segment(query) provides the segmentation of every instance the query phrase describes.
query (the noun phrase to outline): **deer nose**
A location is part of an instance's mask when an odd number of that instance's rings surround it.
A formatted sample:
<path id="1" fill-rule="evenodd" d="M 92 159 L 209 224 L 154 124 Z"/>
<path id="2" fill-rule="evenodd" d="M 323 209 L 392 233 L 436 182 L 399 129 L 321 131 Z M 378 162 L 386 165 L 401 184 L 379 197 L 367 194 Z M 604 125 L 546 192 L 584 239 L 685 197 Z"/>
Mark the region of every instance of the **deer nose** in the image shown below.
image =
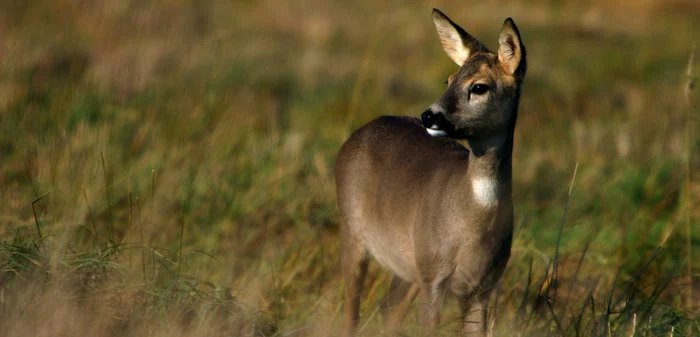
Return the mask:
<path id="1" fill-rule="evenodd" d="M 427 110 L 422 113 L 421 118 L 423 126 L 427 128 L 431 127 L 434 123 L 435 117 L 434 113 L 430 110 Z"/>
<path id="2" fill-rule="evenodd" d="M 428 109 L 429 110 L 424 111 L 421 116 L 422 124 L 424 127 L 429 128 L 433 127 L 437 123 L 438 117 L 432 110 Z"/>

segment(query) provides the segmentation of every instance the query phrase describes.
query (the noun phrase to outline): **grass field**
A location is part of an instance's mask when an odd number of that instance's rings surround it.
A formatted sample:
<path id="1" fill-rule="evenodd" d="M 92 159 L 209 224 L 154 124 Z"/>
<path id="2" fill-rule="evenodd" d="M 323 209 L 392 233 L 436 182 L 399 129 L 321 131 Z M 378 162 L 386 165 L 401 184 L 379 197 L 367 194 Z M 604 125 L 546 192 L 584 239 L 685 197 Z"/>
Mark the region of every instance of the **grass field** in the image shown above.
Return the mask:
<path id="1" fill-rule="evenodd" d="M 333 176 L 335 155 L 343 141 L 357 128 L 381 114 L 417 116 L 443 93 L 445 78 L 457 69 L 442 51 L 430 17 L 431 7 L 438 7 L 490 47 L 495 47 L 501 22 L 510 15 L 516 20 L 528 52 L 528 66 L 515 140 L 514 163 L 515 234 L 512 257 L 497 293 L 491 300 L 494 336 L 700 336 L 700 93 L 692 88 L 700 57 L 691 58 L 693 42 L 700 40 L 700 1 L 438 1 L 405 3 L 397 1 L 316 1 L 130 0 L 116 1 L 32 1 L 5 1 L 0 4 L 0 336 L 337 336 L 341 323 L 342 286 L 338 253 L 338 223 Z M 378 307 L 392 277 L 372 263 L 362 304 L 361 336 L 385 336 Z M 448 302 L 438 334 L 450 336 L 459 328 L 457 304 Z M 407 318 L 405 335 L 418 336 L 415 309 Z"/>

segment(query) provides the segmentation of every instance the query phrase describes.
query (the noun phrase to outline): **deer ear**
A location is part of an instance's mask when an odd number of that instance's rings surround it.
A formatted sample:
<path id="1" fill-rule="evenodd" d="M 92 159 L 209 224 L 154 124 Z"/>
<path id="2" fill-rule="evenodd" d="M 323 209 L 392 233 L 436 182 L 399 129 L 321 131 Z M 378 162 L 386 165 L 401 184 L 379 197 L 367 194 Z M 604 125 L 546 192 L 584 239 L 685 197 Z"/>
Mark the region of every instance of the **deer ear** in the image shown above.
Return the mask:
<path id="1" fill-rule="evenodd" d="M 511 18 L 505 20 L 499 36 L 498 59 L 500 65 L 507 74 L 514 75 L 521 67 L 524 71 L 525 59 L 525 51 L 520 38 L 519 32 L 514 22 Z"/>
<path id="2" fill-rule="evenodd" d="M 476 51 L 485 50 L 485 47 L 477 40 L 470 35 L 459 26 L 453 22 L 443 13 L 437 9 L 433 9 L 432 17 L 441 42 L 444 50 L 449 57 L 458 65 L 462 66 L 470 56 Z"/>

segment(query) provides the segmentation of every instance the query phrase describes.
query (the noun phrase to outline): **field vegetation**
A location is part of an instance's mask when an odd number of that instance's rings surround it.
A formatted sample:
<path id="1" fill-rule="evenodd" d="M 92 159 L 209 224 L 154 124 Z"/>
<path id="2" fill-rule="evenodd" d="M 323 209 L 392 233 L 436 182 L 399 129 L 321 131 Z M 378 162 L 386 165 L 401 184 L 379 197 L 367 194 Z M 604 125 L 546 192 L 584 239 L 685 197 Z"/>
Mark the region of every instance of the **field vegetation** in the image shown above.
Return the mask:
<path id="1" fill-rule="evenodd" d="M 521 101 L 514 156 L 514 195 L 517 219 L 512 258 L 491 304 L 494 336 L 700 336 L 700 93 L 692 90 L 700 52 L 692 47 L 700 37 L 700 2 L 692 0 L 546 1 L 319 1 L 127 0 L 117 1 L 3 1 L 0 5 L 0 336 L 336 336 L 340 328 L 343 288 L 338 259 L 338 223 L 333 175 L 335 157 L 342 142 L 361 125 L 383 114 L 417 116 L 445 90 L 444 80 L 457 68 L 443 53 L 430 17 L 431 7 L 438 7 L 493 49 L 502 21 L 510 15 L 517 23 L 528 51 L 529 69 Z M 372 262 L 362 302 L 361 336 L 385 336 L 379 305 L 392 277 Z M 448 336 L 459 328 L 457 304 L 448 302 L 438 334 Z M 404 334 L 417 337 L 416 310 L 407 317 Z"/>

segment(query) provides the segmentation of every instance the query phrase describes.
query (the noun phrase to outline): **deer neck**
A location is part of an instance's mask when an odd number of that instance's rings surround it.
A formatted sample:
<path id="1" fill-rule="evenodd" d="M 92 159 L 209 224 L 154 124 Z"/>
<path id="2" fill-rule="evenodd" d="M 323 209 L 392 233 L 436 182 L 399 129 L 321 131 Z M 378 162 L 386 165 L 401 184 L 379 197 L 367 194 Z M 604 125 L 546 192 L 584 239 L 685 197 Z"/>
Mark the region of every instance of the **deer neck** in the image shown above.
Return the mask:
<path id="1" fill-rule="evenodd" d="M 484 140 L 468 140 L 472 155 L 470 158 L 467 175 L 470 182 L 473 196 L 477 203 L 487 208 L 491 208 L 503 204 L 506 199 L 509 200 L 511 195 L 512 163 L 512 134 L 510 135 L 500 135 Z"/>

